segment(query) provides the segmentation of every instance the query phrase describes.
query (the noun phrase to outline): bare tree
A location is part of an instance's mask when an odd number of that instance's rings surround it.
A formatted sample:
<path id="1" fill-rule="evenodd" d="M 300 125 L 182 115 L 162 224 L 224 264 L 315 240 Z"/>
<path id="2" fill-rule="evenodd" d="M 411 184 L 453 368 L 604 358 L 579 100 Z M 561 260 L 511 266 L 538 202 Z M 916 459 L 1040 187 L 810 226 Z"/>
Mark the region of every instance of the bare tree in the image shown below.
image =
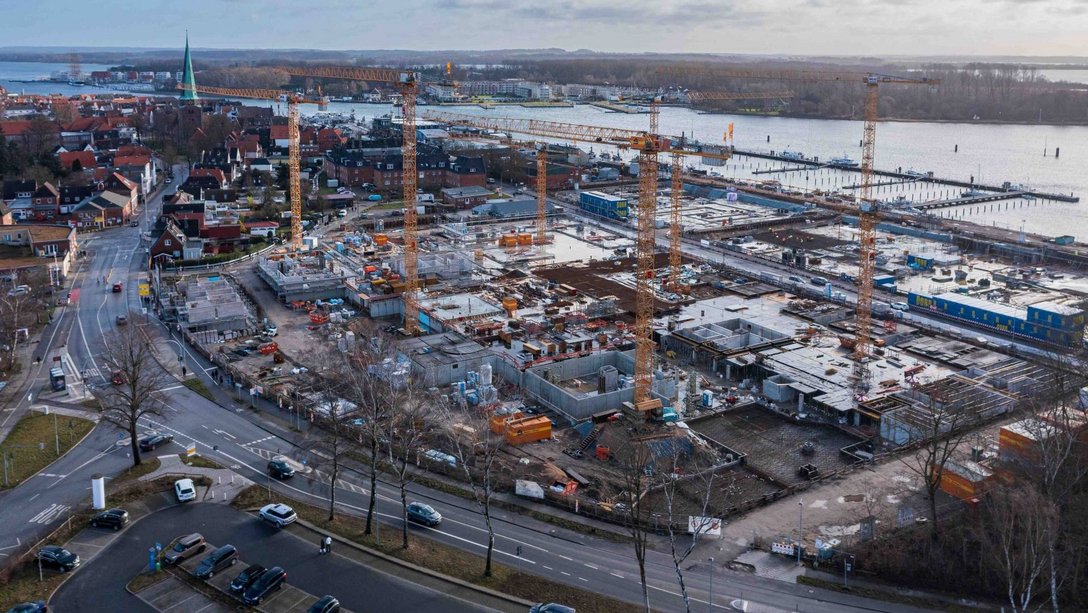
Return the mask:
<path id="1" fill-rule="evenodd" d="M 1068 356 L 1056 354 L 1049 358 L 1049 393 L 1027 404 L 1027 418 L 1020 423 L 1033 439 L 1033 454 L 1031 461 L 1022 463 L 1020 467 L 1026 474 L 1027 479 L 1037 487 L 1039 494 L 1059 511 L 1047 532 L 1046 545 L 1048 588 L 1052 612 L 1060 612 L 1059 597 L 1062 582 L 1062 558 L 1059 554 L 1059 544 L 1063 539 L 1063 518 L 1060 511 L 1066 507 L 1070 498 L 1088 473 L 1088 455 L 1080 438 L 1083 412 L 1076 408 L 1077 392 L 1085 382 L 1085 377 L 1079 372 L 1074 360 Z"/>
<path id="2" fill-rule="evenodd" d="M 443 426 L 445 438 L 450 442 L 466 480 L 472 490 L 473 498 L 483 516 L 488 535 L 488 541 L 485 562 L 484 576 L 491 577 L 495 537 L 491 511 L 495 483 L 496 459 L 506 445 L 504 435 L 493 432 L 486 416 L 476 413 L 471 409 L 454 408 L 449 402 L 441 402 L 439 406 L 439 421 Z"/>
<path id="3" fill-rule="evenodd" d="M 400 394 L 399 400 L 386 424 L 385 441 L 386 460 L 398 487 L 402 506 L 401 510 L 402 528 L 402 547 L 407 549 L 409 545 L 408 537 L 407 488 L 414 479 L 413 464 L 417 459 L 427 428 L 426 419 L 429 413 L 430 399 L 425 391 L 409 386 Z"/>
<path id="4" fill-rule="evenodd" d="M 6 370 L 14 367 L 19 340 L 28 338 L 29 329 L 37 320 L 38 315 L 44 308 L 44 297 L 48 289 L 49 278 L 40 268 L 31 270 L 6 270 L 2 274 L 4 281 L 0 283 L 0 345 L 6 357 L 0 361 L 0 370 Z"/>
<path id="5" fill-rule="evenodd" d="M 129 434 L 134 467 L 141 464 L 138 436 L 139 421 L 147 416 L 164 417 L 166 406 L 160 399 L 160 390 L 166 387 L 169 376 L 155 360 L 150 343 L 137 325 L 133 324 L 108 333 L 104 338 L 105 345 L 100 360 L 113 382 L 98 397 L 100 416 L 105 420 Z M 129 321 L 136 321 L 135 314 L 129 313 Z"/>
<path id="6" fill-rule="evenodd" d="M 646 494 L 653 480 L 652 476 L 655 470 L 652 451 L 637 435 L 633 434 L 631 438 L 616 451 L 616 459 L 620 469 L 620 481 L 624 490 L 616 498 L 614 510 L 622 519 L 631 539 L 639 569 L 644 608 L 647 613 L 651 611 L 649 592 L 646 574 L 646 561 L 649 542 L 649 531 L 647 527 L 653 511 L 652 506 L 646 499 Z"/>
<path id="7" fill-rule="evenodd" d="M 686 611 L 691 613 L 691 603 L 684 576 L 683 564 L 694 550 L 701 536 L 712 530 L 717 520 L 710 516 L 712 512 L 710 508 L 716 474 L 712 459 L 701 461 L 695 457 L 687 457 L 675 446 L 675 451 L 669 459 L 668 471 L 658 472 L 656 480 L 664 502 L 664 510 L 671 556 Z M 698 496 L 698 515 L 692 516 L 676 511 L 685 495 L 684 488 Z M 691 539 L 684 538 L 676 528 L 677 520 L 688 520 L 688 533 Z"/>
<path id="8" fill-rule="evenodd" d="M 373 534 L 377 497 L 377 481 L 382 462 L 383 441 L 387 440 L 389 420 L 398 401 L 397 379 L 371 372 L 371 370 L 379 370 L 386 359 L 396 360 L 396 349 L 390 338 L 369 321 L 355 325 L 354 331 L 358 340 L 355 349 L 346 357 L 351 366 L 345 378 L 346 394 L 357 405 L 361 422 L 355 428 L 358 443 L 364 447 L 367 457 L 370 492 L 365 530 L 366 535 Z"/>
<path id="9" fill-rule="evenodd" d="M 940 488 L 946 467 L 966 435 L 968 426 L 976 421 L 967 407 L 958 407 L 943 401 L 937 392 L 924 385 L 914 391 L 915 398 L 922 400 L 913 416 L 909 436 L 910 442 L 919 444 L 917 451 L 913 451 L 900 458 L 905 467 L 921 479 L 925 496 L 929 505 L 931 536 L 937 538 L 938 528 L 937 494 Z"/>
<path id="10" fill-rule="evenodd" d="M 1039 492 L 1029 484 L 1022 484 L 1008 488 L 1000 488 L 990 493 L 986 498 L 987 521 L 983 522 L 985 533 L 979 540 L 992 551 L 990 556 L 1005 582 L 1008 601 L 1014 612 L 1026 612 L 1032 609 L 1032 601 L 1044 583 L 1043 575 L 1047 564 L 1047 536 L 1057 519 L 1057 509 L 1048 502 L 1040 499 Z"/>
<path id="11" fill-rule="evenodd" d="M 338 355 L 331 351 L 325 351 L 318 362 L 324 367 L 312 376 L 313 386 L 318 392 L 319 398 L 317 428 L 310 428 L 303 446 L 313 456 L 311 465 L 315 471 L 321 467 L 329 473 L 329 494 L 328 521 L 335 519 L 337 481 L 344 462 L 356 446 L 352 437 L 350 420 L 356 412 L 357 406 L 343 397 L 351 388 L 344 382 L 350 371 L 349 365 Z"/>

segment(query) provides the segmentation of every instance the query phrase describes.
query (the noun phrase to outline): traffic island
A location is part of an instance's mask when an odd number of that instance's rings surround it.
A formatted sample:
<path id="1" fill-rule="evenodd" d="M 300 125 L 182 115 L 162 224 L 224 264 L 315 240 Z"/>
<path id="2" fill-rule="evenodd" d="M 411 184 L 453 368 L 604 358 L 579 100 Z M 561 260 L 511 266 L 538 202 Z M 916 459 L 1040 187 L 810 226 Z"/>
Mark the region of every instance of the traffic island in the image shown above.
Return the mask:
<path id="1" fill-rule="evenodd" d="M 86 437 L 94 428 L 96 422 L 75 416 L 31 412 L 18 421 L 7 437 L 0 444 L 0 490 L 13 488 L 26 479 L 36 474 L 63 456 Z"/>

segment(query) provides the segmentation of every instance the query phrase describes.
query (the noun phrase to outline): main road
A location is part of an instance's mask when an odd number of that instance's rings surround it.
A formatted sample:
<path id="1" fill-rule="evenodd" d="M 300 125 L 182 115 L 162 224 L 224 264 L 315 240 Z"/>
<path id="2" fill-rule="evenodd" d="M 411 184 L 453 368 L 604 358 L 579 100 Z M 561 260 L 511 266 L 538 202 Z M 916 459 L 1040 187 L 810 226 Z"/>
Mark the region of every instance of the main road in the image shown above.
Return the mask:
<path id="1" fill-rule="evenodd" d="M 320 504 L 327 502 L 330 485 L 322 473 L 301 474 L 286 482 L 272 481 L 265 474 L 266 461 L 274 454 L 284 453 L 300 461 L 309 460 L 302 446 L 306 433 L 291 431 L 283 422 L 234 403 L 206 372 L 212 366 L 186 350 L 187 365 L 215 392 L 215 403 L 178 384 L 161 390 L 170 409 L 165 419 L 146 420 L 143 426 L 172 433 L 180 444 L 196 443 L 202 454 L 216 459 L 243 476 L 292 497 Z M 579 588 L 633 602 L 640 601 L 639 571 L 630 546 L 592 538 L 505 510 L 496 512 L 497 561 Z M 95 357 L 102 352 L 104 335 L 112 329 L 116 316 L 142 307 L 135 285 L 145 277 L 144 245 L 136 228 L 123 228 L 87 241 L 91 259 L 78 285 L 81 289 L 67 347 L 89 381 L 105 384 L 108 377 Z M 0 520 L 7 528 L 0 540 L 0 549 L 30 540 L 44 527 L 35 521 L 54 520 L 64 514 L 54 512 L 87 501 L 91 474 L 115 475 L 129 463 L 127 447 L 119 442 L 117 431 L 100 425 L 84 443 L 49 469 L 49 475 L 39 475 L 11 491 L 0 494 Z M 738 598 L 784 610 L 820 612 L 859 611 L 916 611 L 912 607 L 816 589 L 725 570 L 719 565 L 694 564 L 685 572 L 685 583 L 696 606 L 728 611 L 729 600 Z M 487 533 L 477 507 L 470 501 L 412 484 L 410 497 L 430 503 L 445 517 L 440 529 L 413 527 L 413 532 L 480 555 L 484 551 Z M 653 606 L 659 610 L 684 611 L 671 558 L 662 551 L 650 551 L 646 568 Z M 363 473 L 347 469 L 337 481 L 337 502 L 342 512 L 364 515 L 370 493 Z M 400 527 L 399 494 L 390 483 L 381 482 L 377 492 L 382 538 L 396 538 Z M 124 291 L 116 295 L 108 290 L 113 281 L 124 283 Z M 154 219 L 157 197 L 150 204 L 147 217 Z M 262 403 L 257 407 L 273 413 L 277 410 Z M 714 596 L 713 607 L 708 607 L 711 592 Z"/>

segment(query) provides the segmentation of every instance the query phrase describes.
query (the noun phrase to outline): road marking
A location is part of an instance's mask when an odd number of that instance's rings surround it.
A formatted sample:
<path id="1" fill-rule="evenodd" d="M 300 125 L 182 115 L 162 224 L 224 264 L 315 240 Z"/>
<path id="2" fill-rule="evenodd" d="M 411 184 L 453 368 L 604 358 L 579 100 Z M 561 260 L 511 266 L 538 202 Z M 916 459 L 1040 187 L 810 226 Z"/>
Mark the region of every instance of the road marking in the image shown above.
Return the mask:
<path id="1" fill-rule="evenodd" d="M 228 438 L 232 440 L 236 440 L 237 437 L 229 433 L 222 430 L 216 429 L 212 431 L 220 435 Z"/>
<path id="2" fill-rule="evenodd" d="M 564 571 L 560 571 L 562 575 L 567 576 L 571 576 L 571 573 Z"/>
<path id="3" fill-rule="evenodd" d="M 67 477 L 67 475 L 48 473 L 39 473 L 38 476 L 63 479 L 63 478 Z"/>
<path id="4" fill-rule="evenodd" d="M 599 570 L 599 567 L 595 565 L 588 563 L 584 563 L 584 567 L 585 566 L 594 570 Z"/>
<path id="5" fill-rule="evenodd" d="M 568 561 L 573 561 L 573 558 L 560 554 L 559 557 Z"/>
<path id="6" fill-rule="evenodd" d="M 69 507 L 65 505 L 53 504 L 44 509 L 30 519 L 28 523 L 48 524 L 69 509 Z"/>
<path id="7" fill-rule="evenodd" d="M 543 568 L 550 571 L 554 569 L 553 568 L 549 566 L 546 565 L 542 565 L 542 569 Z"/>
<path id="8" fill-rule="evenodd" d="M 207 425 L 203 424 L 201 424 L 201 428 L 202 427 L 206 429 L 209 429 Z"/>
<path id="9" fill-rule="evenodd" d="M 158 392 L 163 392 L 170 391 L 178 389 L 185 387 L 184 385 L 176 385 L 174 386 L 173 386 L 156 390 Z"/>
<path id="10" fill-rule="evenodd" d="M 623 579 L 625 578 L 622 574 L 614 572 L 612 572 L 609 574 L 618 578 Z"/>
<path id="11" fill-rule="evenodd" d="M 583 577 L 578 577 L 578 579 L 584 582 L 588 582 L 589 580 Z"/>

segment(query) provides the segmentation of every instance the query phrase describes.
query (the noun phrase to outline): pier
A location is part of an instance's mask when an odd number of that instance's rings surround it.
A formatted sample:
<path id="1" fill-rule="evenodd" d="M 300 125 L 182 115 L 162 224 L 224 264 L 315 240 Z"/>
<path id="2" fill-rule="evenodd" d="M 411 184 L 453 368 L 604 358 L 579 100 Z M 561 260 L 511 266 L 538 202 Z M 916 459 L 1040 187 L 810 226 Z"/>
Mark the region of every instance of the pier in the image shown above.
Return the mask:
<path id="1" fill-rule="evenodd" d="M 978 196 L 965 197 L 925 202 L 913 206 L 919 210 L 927 210 L 991 202 L 1012 199 L 1022 197 L 1030 192 L 1018 191 L 1012 192 L 1003 192 Z"/>
<path id="2" fill-rule="evenodd" d="M 762 170 L 752 171 L 753 175 L 783 173 L 803 171 L 813 170 L 814 168 L 807 166 L 801 166 L 799 167 L 790 167 Z M 826 165 L 815 167 L 818 168 L 826 167 Z"/>
<path id="3" fill-rule="evenodd" d="M 1027 195 L 1046 200 L 1076 203 L 1080 201 L 1080 197 L 1070 194 L 1060 194 L 1035 191 L 1011 191 L 1004 186 L 980 184 L 967 181 L 929 176 L 920 177 L 912 174 L 873 168 L 872 173 L 876 176 L 887 177 L 902 183 L 911 182 L 921 182 L 993 192 L 996 199 L 985 195 L 986 200 L 973 200 L 956 204 L 945 204 L 940 206 L 954 206 L 1020 197 Z M 861 167 L 838 165 L 822 162 L 817 159 L 800 159 L 762 152 L 733 149 L 734 155 L 772 160 L 794 165 L 790 170 L 806 169 L 811 170 L 826 168 L 861 173 Z M 898 183 L 891 183 L 873 183 L 873 186 Z M 753 171 L 753 174 L 765 173 L 768 171 Z M 772 169 L 780 172 L 784 169 Z M 855 189 L 861 186 L 850 186 Z M 953 202 L 951 200 L 941 202 Z M 929 208 L 941 208 L 936 206 Z"/>

